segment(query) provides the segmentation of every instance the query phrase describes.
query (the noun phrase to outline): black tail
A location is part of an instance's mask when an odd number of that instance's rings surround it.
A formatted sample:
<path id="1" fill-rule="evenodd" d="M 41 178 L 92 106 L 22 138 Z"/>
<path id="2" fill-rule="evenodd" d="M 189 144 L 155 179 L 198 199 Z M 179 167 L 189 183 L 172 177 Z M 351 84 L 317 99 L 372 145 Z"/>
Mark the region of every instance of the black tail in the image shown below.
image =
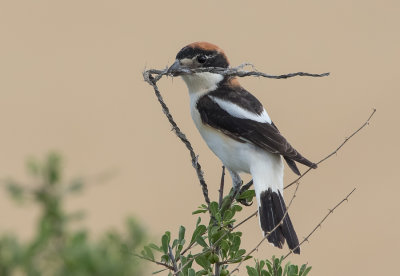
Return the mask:
<path id="1" fill-rule="evenodd" d="M 290 249 L 295 253 L 300 254 L 299 242 L 288 213 L 287 213 L 285 217 L 286 210 L 286 206 L 283 198 L 280 192 L 274 192 L 270 189 L 266 190 L 268 191 L 263 191 L 260 195 L 260 200 L 259 215 L 261 227 L 265 235 L 273 230 L 282 220 L 282 224 L 275 229 L 267 238 L 269 242 L 274 244 L 274 246 L 281 248 L 286 240 Z"/>

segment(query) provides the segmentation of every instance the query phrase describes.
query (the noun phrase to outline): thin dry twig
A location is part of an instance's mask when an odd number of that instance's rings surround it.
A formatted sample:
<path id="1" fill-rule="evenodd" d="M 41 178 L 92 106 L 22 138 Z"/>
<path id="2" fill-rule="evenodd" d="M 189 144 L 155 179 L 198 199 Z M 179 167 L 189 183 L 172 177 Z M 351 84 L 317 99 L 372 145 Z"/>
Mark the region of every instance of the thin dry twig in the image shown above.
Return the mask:
<path id="1" fill-rule="evenodd" d="M 346 137 L 344 141 L 332 152 L 322 159 L 316 163 L 318 165 L 322 163 L 337 153 L 348 141 L 365 127 L 368 125 L 371 119 L 377 110 L 374 108 L 372 112 L 369 116 L 367 120 L 356 130 L 348 137 Z M 307 174 L 313 169 L 309 168 L 297 178 L 293 181 L 284 187 L 285 190 L 293 185 Z M 248 183 L 242 186 L 240 193 L 245 190 L 249 189 L 253 184 L 253 180 L 250 180 Z"/>
<path id="2" fill-rule="evenodd" d="M 149 83 L 153 88 L 157 98 L 160 104 L 165 115 L 172 126 L 173 130 L 177 136 L 185 145 L 188 150 L 189 150 L 192 162 L 192 166 L 195 168 L 197 175 L 199 181 L 202 188 L 204 199 L 209 207 L 210 202 L 207 185 L 204 179 L 204 174 L 198 161 L 198 156 L 196 155 L 190 142 L 185 135 L 180 129 L 174 120 L 167 106 L 164 101 L 158 88 L 156 84 L 158 78 L 154 78 L 150 73 L 145 73 L 150 71 L 145 71 L 143 74 L 145 81 Z M 160 76 L 156 76 L 161 78 Z"/>
<path id="3" fill-rule="evenodd" d="M 369 116 L 367 120 L 356 130 L 348 137 L 346 137 L 344 141 L 332 152 L 318 162 L 317 163 L 318 165 L 322 163 L 337 153 L 348 141 L 365 127 L 368 125 L 371 119 L 377 110 L 374 108 L 372 112 Z M 283 188 L 286 189 L 290 187 L 295 184 L 302 178 L 310 171 L 311 171 L 311 167 L 302 174 L 296 179 Z M 250 180 L 247 184 L 243 185 L 240 191 L 241 194 L 244 190 L 245 190 L 249 189 L 253 184 L 253 180 Z M 256 215 L 257 215 L 258 211 L 256 211 L 247 218 L 242 223 L 250 219 Z M 236 227 L 240 225 L 239 223 Z"/>
<path id="4" fill-rule="evenodd" d="M 246 218 L 239 223 L 234 226 L 231 230 L 232 231 L 240 226 L 246 222 L 250 219 L 258 214 L 258 210 L 256 210 L 256 211 Z"/>
<path id="5" fill-rule="evenodd" d="M 173 266 L 173 271 L 176 272 L 178 270 L 174 255 L 173 254 L 172 249 L 170 245 L 168 245 L 168 254 L 172 262 Z"/>
<path id="6" fill-rule="evenodd" d="M 340 206 L 343 202 L 348 201 L 348 199 L 356 189 L 355 187 L 349 194 L 337 204 L 332 208 L 334 209 L 329 209 L 329 211 L 325 216 L 316 226 L 303 240 L 297 247 L 292 250 L 288 251 L 290 252 L 282 259 L 286 259 L 289 255 L 291 255 L 296 248 L 300 246 L 311 237 L 316 230 L 321 227 L 322 223 L 332 214 L 334 210 Z"/>
<path id="7" fill-rule="evenodd" d="M 330 73 L 315 74 L 303 72 L 299 72 L 279 75 L 272 75 L 268 74 L 258 71 L 248 71 L 242 69 L 247 66 L 255 67 L 249 63 L 244 63 L 236 67 L 226 68 L 215 67 L 201 68 L 190 69 L 186 68 L 182 68 L 174 71 L 174 73 L 182 75 L 189 74 L 199 73 L 203 72 L 207 72 L 220 74 L 224 76 L 230 76 L 245 77 L 249 76 L 262 77 L 276 79 L 285 79 L 297 76 L 322 77 L 328 76 Z M 158 75 L 154 78 L 155 82 L 156 82 L 164 76 L 174 76 L 168 71 L 168 67 L 163 70 L 152 69 L 144 71 L 143 75 Z"/>
<path id="8" fill-rule="evenodd" d="M 374 107 L 373 110 L 366 121 L 355 131 L 348 137 L 345 138 L 345 139 L 333 152 L 329 154 L 318 162 L 317 161 L 317 165 L 318 165 L 325 161 L 337 153 L 348 141 L 365 127 L 368 125 L 369 125 L 369 123 L 374 114 L 375 114 L 376 110 Z M 284 189 L 288 188 L 294 184 L 299 180 L 305 176 L 311 169 L 310 167 L 309 169 L 308 169 L 296 179 L 292 182 L 286 186 L 285 185 Z"/>
<path id="9" fill-rule="evenodd" d="M 225 166 L 222 166 L 222 172 L 220 184 L 219 195 L 219 201 L 218 205 L 220 209 L 221 208 L 223 200 L 224 187 L 225 171 Z M 216 263 L 215 266 L 215 275 L 220 275 L 221 264 L 220 263 Z M 219 255 L 220 249 L 219 245 L 216 249 L 216 251 Z"/>
<path id="10" fill-rule="evenodd" d="M 133 253 L 133 256 L 137 257 L 144 260 L 163 266 L 170 270 L 174 271 L 174 267 L 171 266 L 167 264 L 161 262 L 155 261 L 149 258 L 147 258 L 138 254 Z"/>
<path id="11" fill-rule="evenodd" d="M 222 172 L 220 185 L 219 194 L 219 208 L 221 208 L 222 202 L 223 200 L 224 186 L 225 169 L 225 166 L 222 166 Z"/>

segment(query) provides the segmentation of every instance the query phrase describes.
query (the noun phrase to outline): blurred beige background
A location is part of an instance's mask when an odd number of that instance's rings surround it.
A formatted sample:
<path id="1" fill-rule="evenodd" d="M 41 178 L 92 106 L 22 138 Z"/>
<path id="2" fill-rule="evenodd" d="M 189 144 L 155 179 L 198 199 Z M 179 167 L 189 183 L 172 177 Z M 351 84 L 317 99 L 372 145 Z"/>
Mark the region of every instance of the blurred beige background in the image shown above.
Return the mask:
<path id="1" fill-rule="evenodd" d="M 400 6 L 399 1 L 343 1 L 122 1 L 0 1 L 0 177 L 26 178 L 23 162 L 29 156 L 41 157 L 51 149 L 59 150 L 65 155 L 67 174 L 89 176 L 111 169 L 117 170 L 117 176 L 104 185 L 93 186 L 82 195 L 69 201 L 68 208 L 72 210 L 83 208 L 87 211 L 86 225 L 96 234 L 111 227 L 121 228 L 123 218 L 130 214 L 138 216 L 155 237 L 181 223 L 191 228 L 196 223 L 190 213 L 203 201 L 195 173 L 190 164 L 188 153 L 171 131 L 151 88 L 142 80 L 143 68 L 163 68 L 172 62 L 180 48 L 191 42 L 202 40 L 213 42 L 225 50 L 233 66 L 250 61 L 261 71 L 274 74 L 302 71 L 317 73 L 332 72 L 329 78 L 299 78 L 276 80 L 251 78 L 241 79 L 241 83 L 261 100 L 280 129 L 296 148 L 313 161 L 317 161 L 335 148 L 368 117 L 373 107 L 378 108 L 372 124 L 347 144 L 339 153 L 303 180 L 290 214 L 299 236 L 304 237 L 332 207 L 354 187 L 358 189 L 348 203 L 339 208 L 302 249 L 302 255 L 289 257 L 293 263 L 307 262 L 313 266 L 312 275 L 393 275 L 400 253 L 398 195 L 400 191 L 397 178 L 400 134 L 399 125 L 399 106 Z M 221 165 L 202 141 L 190 118 L 187 91 L 181 79 L 162 79 L 159 86 L 178 123 L 190 139 L 199 155 L 212 196 L 215 200 Z M 28 239 L 38 210 L 16 207 L 0 190 L 0 232 L 12 231 Z M 253 220 L 243 227 L 245 248 L 251 249 L 261 237 L 257 219 Z M 256 255 L 259 259 L 285 253 L 264 244 Z M 294 179 L 294 175 L 287 170 L 286 183 Z M 253 206 L 246 209 L 242 216 L 255 211 Z"/>

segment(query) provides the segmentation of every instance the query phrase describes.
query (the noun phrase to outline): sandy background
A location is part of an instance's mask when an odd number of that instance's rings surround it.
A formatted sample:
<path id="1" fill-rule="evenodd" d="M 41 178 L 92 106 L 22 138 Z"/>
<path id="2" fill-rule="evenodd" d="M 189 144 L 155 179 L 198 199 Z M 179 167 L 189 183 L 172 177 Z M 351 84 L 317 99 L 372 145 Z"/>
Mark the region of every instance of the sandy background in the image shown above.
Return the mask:
<path id="1" fill-rule="evenodd" d="M 151 88 L 143 82 L 141 73 L 144 67 L 161 68 L 172 63 L 179 49 L 190 42 L 201 40 L 213 42 L 225 50 L 233 66 L 250 61 L 261 71 L 274 74 L 302 71 L 318 73 L 329 71 L 333 74 L 328 78 L 295 78 L 287 80 L 242 79 L 241 83 L 262 101 L 280 130 L 298 150 L 313 161 L 317 161 L 332 150 L 368 117 L 373 107 L 378 108 L 371 125 L 351 141 L 341 152 L 304 179 L 290 214 L 299 236 L 304 237 L 330 208 L 356 186 L 357 190 L 348 203 L 339 209 L 302 249 L 302 255 L 289 258 L 294 263 L 308 262 L 314 267 L 312 275 L 393 275 L 399 255 L 400 240 L 398 196 L 400 189 L 397 178 L 400 134 L 398 105 L 400 85 L 398 81 L 400 54 L 400 5 L 398 1 L 261 1 L 249 4 L 242 1 L 84 1 L 0 1 L 0 177 L 14 176 L 25 179 L 23 161 L 30 156 L 41 157 L 54 148 L 65 154 L 67 174 L 90 176 L 108 170 L 117 170 L 117 175 L 105 185 L 94 186 L 78 197 L 68 201 L 68 209 L 73 210 L 84 208 L 87 212 L 87 225 L 95 234 L 111 227 L 121 228 L 123 218 L 130 214 L 136 215 L 147 225 L 151 235 L 156 236 L 181 223 L 191 227 L 195 222 L 190 213 L 203 200 L 196 176 L 190 165 L 188 152 L 172 133 Z M 192 142 L 204 168 L 211 194 L 215 199 L 221 165 L 202 141 L 189 115 L 188 95 L 182 80 L 164 79 L 159 84 L 176 120 Z M 27 239 L 31 234 L 37 210 L 17 207 L 0 190 L 0 231 L 12 231 Z M 253 220 L 242 228 L 245 234 L 244 245 L 250 250 L 261 237 L 257 220 Z M 287 252 L 276 250 L 265 244 L 256 255 L 260 258 Z M 286 183 L 295 178 L 293 173 L 287 171 Z M 255 210 L 253 205 L 242 216 Z"/>

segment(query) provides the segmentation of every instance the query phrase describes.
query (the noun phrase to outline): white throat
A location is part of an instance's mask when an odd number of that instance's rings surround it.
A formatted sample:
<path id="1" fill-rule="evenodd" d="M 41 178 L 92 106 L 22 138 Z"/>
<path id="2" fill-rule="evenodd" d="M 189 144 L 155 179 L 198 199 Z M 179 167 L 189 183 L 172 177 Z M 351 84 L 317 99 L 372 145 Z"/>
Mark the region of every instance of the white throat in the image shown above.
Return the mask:
<path id="1" fill-rule="evenodd" d="M 186 84 L 188 88 L 190 99 L 190 105 L 191 113 L 192 117 L 196 124 L 196 125 L 200 124 L 200 119 L 199 114 L 196 107 L 197 102 L 200 97 L 208 92 L 215 90 L 218 86 L 219 83 L 223 80 L 223 76 L 219 74 L 215 74 L 207 72 L 199 73 L 189 75 L 181 75 Z"/>
<path id="2" fill-rule="evenodd" d="M 206 72 L 202 72 L 204 73 L 197 73 L 190 75 L 182 75 L 182 78 L 185 82 L 188 88 L 190 94 L 203 94 L 213 90 L 217 88 L 218 84 L 223 80 L 223 76 L 219 74 L 217 74 Z"/>

